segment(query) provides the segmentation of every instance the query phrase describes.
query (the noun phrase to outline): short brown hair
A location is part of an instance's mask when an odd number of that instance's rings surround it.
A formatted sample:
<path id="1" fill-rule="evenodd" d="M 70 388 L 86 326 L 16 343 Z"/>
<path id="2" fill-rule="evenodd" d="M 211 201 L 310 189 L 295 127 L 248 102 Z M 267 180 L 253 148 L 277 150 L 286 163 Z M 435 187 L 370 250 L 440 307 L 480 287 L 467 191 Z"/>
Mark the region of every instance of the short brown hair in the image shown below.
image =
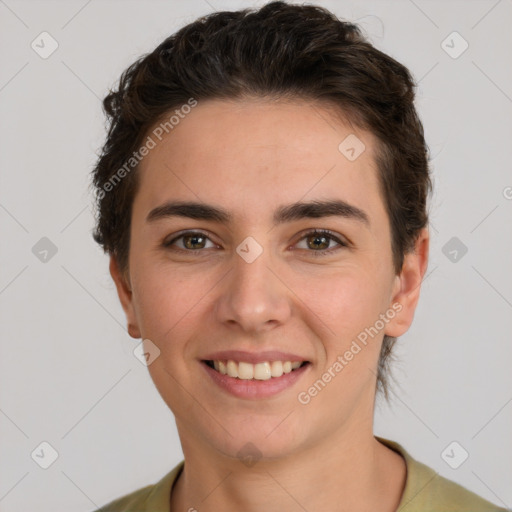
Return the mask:
<path id="1" fill-rule="evenodd" d="M 187 104 L 191 98 L 199 101 L 208 99 L 283 98 L 321 101 L 344 114 L 357 126 L 374 134 L 378 142 L 376 162 L 379 170 L 379 181 L 391 228 L 393 261 L 395 272 L 400 272 L 405 254 L 413 249 L 419 231 L 428 224 L 427 199 L 432 187 L 429 174 L 428 153 L 422 125 L 414 106 L 414 81 L 407 68 L 369 43 L 356 25 L 341 20 L 324 8 L 310 5 L 295 5 L 275 0 L 257 10 L 223 11 L 204 16 L 187 25 L 166 39 L 152 52 L 141 57 L 124 71 L 117 87 L 104 98 L 103 106 L 109 122 L 107 138 L 92 174 L 96 195 L 97 217 L 93 237 L 107 252 L 115 257 L 123 274 L 128 270 L 131 211 L 137 188 L 137 166 L 130 172 L 126 165 L 146 137 L 148 130 L 173 110 Z M 385 335 L 378 363 L 377 388 L 388 399 L 389 360 L 396 339 Z"/>

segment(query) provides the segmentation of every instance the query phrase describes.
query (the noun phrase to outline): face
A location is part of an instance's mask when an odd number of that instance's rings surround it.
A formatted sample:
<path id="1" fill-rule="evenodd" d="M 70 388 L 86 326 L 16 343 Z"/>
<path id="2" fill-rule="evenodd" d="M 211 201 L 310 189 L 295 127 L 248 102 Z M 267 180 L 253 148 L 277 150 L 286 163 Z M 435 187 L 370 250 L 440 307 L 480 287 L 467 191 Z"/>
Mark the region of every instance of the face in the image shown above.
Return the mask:
<path id="1" fill-rule="evenodd" d="M 156 346 L 160 352 L 148 368 L 159 393 L 175 415 L 182 443 L 199 445 L 204 452 L 235 457 L 250 441 L 264 456 L 280 457 L 309 448 L 340 433 L 371 425 L 378 359 L 383 335 L 400 336 L 411 324 L 426 263 L 429 235 L 421 233 L 416 252 L 406 256 L 402 273 L 395 276 L 392 262 L 390 225 L 379 189 L 375 161 L 376 141 L 373 136 L 332 117 L 324 107 L 304 102 L 224 101 L 202 101 L 152 149 L 139 165 L 139 188 L 133 203 L 128 276 L 123 279 L 113 258 L 110 267 L 128 320 L 130 335 L 144 339 L 149 352 Z M 246 379 L 222 374 L 224 362 L 230 372 L 256 372 L 258 378 Z M 352 136 L 355 152 L 341 144 L 348 136 Z M 176 206 L 176 202 L 197 203 L 208 208 Z M 289 372 L 288 362 L 307 363 Z M 217 372 L 204 361 L 219 360 Z M 296 204 L 317 202 L 317 209 Z"/>

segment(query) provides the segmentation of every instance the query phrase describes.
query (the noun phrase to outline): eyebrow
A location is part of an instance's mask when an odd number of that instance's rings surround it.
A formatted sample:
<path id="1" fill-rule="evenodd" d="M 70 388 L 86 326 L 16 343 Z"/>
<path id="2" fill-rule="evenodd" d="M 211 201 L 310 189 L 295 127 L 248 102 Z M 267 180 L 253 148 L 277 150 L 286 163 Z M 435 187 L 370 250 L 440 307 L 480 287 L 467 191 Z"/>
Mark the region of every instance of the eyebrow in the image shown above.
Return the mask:
<path id="1" fill-rule="evenodd" d="M 278 207 L 273 216 L 273 224 L 281 224 L 308 218 L 319 218 L 331 216 L 337 216 L 357 221 L 369 227 L 370 223 L 368 215 L 361 209 L 342 200 L 317 200 L 306 202 L 298 202 Z M 228 211 L 222 208 L 204 203 L 184 201 L 169 201 L 151 210 L 146 218 L 146 222 L 153 222 L 164 218 L 175 217 L 184 217 L 198 220 L 211 221 L 227 224 L 232 221 L 233 215 Z"/>

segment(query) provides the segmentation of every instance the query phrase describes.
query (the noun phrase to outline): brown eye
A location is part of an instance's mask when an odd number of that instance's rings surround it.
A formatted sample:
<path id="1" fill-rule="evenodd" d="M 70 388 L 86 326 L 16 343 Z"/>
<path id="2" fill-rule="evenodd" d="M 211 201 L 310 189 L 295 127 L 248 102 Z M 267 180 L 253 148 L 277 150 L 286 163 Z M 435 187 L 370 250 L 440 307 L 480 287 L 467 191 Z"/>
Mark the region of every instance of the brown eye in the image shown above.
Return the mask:
<path id="1" fill-rule="evenodd" d="M 311 235 L 307 237 L 309 247 L 315 249 L 321 249 L 323 250 L 328 248 L 330 243 L 330 238 L 324 235 Z"/>
<path id="2" fill-rule="evenodd" d="M 301 242 L 305 241 L 306 247 L 298 247 L 301 249 L 312 249 L 307 251 L 312 253 L 316 256 L 320 256 L 335 252 L 343 247 L 348 247 L 348 244 L 342 241 L 329 230 L 315 230 L 307 233 L 302 237 Z M 333 241 L 339 246 L 339 247 L 329 248 Z"/>
<path id="3" fill-rule="evenodd" d="M 181 235 L 169 241 L 164 242 L 164 247 L 170 247 L 176 245 L 179 249 L 183 250 L 194 251 L 200 249 L 204 249 L 208 240 L 214 246 L 213 242 L 204 233 L 198 232 L 189 232 Z"/>

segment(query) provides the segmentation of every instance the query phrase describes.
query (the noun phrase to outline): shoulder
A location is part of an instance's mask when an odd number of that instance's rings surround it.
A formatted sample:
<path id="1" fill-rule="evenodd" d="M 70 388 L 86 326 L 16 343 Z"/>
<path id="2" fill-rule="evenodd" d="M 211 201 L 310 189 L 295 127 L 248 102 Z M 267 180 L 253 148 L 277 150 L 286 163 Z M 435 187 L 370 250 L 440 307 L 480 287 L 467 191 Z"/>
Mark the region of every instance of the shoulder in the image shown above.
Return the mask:
<path id="1" fill-rule="evenodd" d="M 172 487 L 183 467 L 185 461 L 182 461 L 168 473 L 159 481 L 154 484 L 147 485 L 126 495 L 116 498 L 93 512 L 170 512 L 170 498 Z"/>
<path id="2" fill-rule="evenodd" d="M 418 461 L 413 461 L 408 468 L 410 474 L 412 491 L 398 510 L 402 512 L 422 511 L 465 512 L 506 512 L 506 509 L 497 506 L 459 484 L 442 476 L 431 468 Z"/>
<path id="3" fill-rule="evenodd" d="M 131 493 L 116 499 L 103 506 L 95 512 L 142 512 L 147 510 L 147 500 L 149 495 L 150 495 L 156 484 L 151 485 L 139 489 Z"/>
<path id="4" fill-rule="evenodd" d="M 442 476 L 431 468 L 415 459 L 398 443 L 376 436 L 377 440 L 398 453 L 406 460 L 407 474 L 405 486 L 402 497 L 396 512 L 507 512 L 506 508 L 501 508 L 478 495 L 459 484 Z"/>
<path id="5" fill-rule="evenodd" d="M 448 512 L 507 512 L 506 509 L 500 507 L 490 502 L 478 495 L 453 481 L 441 476 L 430 468 L 428 468 L 433 474 L 432 480 L 428 485 L 428 489 L 423 500 L 425 510 L 442 510 Z M 408 510 L 414 510 L 414 500 L 411 500 L 411 504 L 408 508 L 404 508 L 403 512 L 408 512 Z M 416 463 L 425 466 L 421 463 Z"/>

